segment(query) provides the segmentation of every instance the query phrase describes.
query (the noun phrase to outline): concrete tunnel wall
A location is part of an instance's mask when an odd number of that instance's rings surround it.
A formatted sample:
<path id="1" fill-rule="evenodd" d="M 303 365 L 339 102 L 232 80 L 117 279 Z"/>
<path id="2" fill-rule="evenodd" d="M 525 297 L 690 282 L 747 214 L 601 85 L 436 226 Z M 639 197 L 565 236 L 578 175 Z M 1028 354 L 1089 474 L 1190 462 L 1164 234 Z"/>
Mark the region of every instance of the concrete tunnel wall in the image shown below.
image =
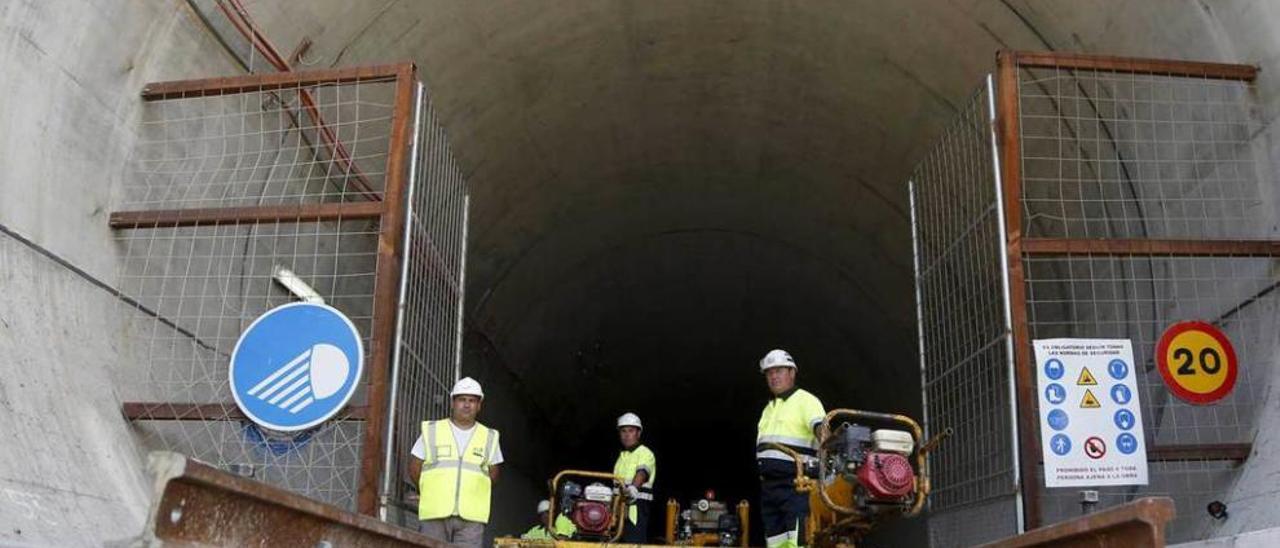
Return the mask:
<path id="1" fill-rule="evenodd" d="M 749 496 L 751 436 L 764 393 L 754 363 L 769 347 L 788 347 L 801 363 L 801 383 L 833 405 L 919 412 L 904 176 L 991 64 L 993 51 L 1003 47 L 1258 63 L 1264 125 L 1257 138 L 1275 162 L 1280 152 L 1273 121 L 1280 108 L 1280 40 L 1270 30 L 1280 19 L 1280 8 L 1263 0 L 1206 3 L 970 1 L 963 2 L 689 3 L 566 2 L 494 6 L 428 2 L 255 2 L 249 10 L 282 50 L 307 37 L 316 43 L 303 62 L 312 67 L 415 59 L 471 182 L 472 200 L 464 373 L 480 377 L 491 394 L 484 420 L 503 431 L 509 464 L 491 529 L 504 534 L 525 526 L 544 479 L 561 466 L 607 468 L 613 459 L 612 417 L 631 408 L 646 418 L 647 440 L 660 454 L 664 494 L 689 496 L 706 487 Z M 144 82 L 237 73 L 241 70 L 185 3 L 176 0 L 102 3 L 67 1 L 0 3 L 0 280 L 0 354 L 6 357 L 0 392 L 6 441 L 0 453 L 0 542 L 60 545 L 117 541 L 139 533 L 146 508 L 145 449 L 118 409 L 129 390 L 126 365 L 142 353 L 109 287 L 116 287 L 120 256 L 105 217 L 116 205 L 139 128 L 139 90 Z M 1280 400 L 1267 398 L 1252 457 L 1225 501 L 1242 501 L 1213 535 L 1280 525 L 1276 514 Z M 906 525 L 899 539 L 920 539 L 919 532 Z"/>

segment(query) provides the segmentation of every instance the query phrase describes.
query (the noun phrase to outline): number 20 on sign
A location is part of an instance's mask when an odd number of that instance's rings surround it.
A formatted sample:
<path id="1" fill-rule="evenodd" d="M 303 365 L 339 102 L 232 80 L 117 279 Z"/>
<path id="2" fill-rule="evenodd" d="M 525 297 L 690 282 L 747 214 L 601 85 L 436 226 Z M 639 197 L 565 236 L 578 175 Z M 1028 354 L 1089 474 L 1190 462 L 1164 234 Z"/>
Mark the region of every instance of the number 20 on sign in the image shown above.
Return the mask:
<path id="1" fill-rule="evenodd" d="M 1225 335 L 1216 327 L 1201 321 L 1185 321 L 1170 326 L 1161 337 L 1156 349 L 1156 358 L 1159 370 L 1166 384 L 1172 393 L 1186 402 L 1198 405 L 1212 404 L 1228 395 L 1234 388 L 1239 366 L 1233 347 Z"/>

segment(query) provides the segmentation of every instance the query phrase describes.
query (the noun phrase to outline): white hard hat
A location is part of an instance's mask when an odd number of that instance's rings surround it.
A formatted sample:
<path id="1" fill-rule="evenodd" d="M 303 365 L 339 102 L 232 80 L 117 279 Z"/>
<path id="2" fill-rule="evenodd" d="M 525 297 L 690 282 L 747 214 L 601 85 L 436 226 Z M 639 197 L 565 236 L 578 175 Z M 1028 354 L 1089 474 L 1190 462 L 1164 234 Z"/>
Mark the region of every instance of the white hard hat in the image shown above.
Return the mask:
<path id="1" fill-rule="evenodd" d="M 537 505 L 537 513 L 539 514 L 550 511 L 550 504 L 549 500 L 544 499 L 539 501 Z"/>
<path id="2" fill-rule="evenodd" d="M 641 420 L 635 413 L 627 412 L 619 417 L 617 420 L 617 429 L 626 426 L 632 426 L 642 430 L 643 429 Z"/>
<path id="3" fill-rule="evenodd" d="M 456 382 L 450 394 L 451 397 L 462 395 L 472 395 L 483 399 L 484 395 L 480 383 L 469 377 L 465 377 Z"/>
<path id="4" fill-rule="evenodd" d="M 793 358 L 787 351 L 779 349 L 774 349 L 767 353 L 761 360 L 759 364 L 761 372 L 776 367 L 789 367 L 795 369 L 797 368 Z"/>

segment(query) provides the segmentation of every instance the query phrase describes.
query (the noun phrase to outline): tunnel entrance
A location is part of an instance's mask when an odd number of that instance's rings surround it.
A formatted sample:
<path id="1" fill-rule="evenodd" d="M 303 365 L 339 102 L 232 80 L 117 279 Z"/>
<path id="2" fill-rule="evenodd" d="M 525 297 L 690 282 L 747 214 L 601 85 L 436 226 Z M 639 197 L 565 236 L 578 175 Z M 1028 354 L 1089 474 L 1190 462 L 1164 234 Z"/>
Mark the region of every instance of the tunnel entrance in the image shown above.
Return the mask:
<path id="1" fill-rule="evenodd" d="M 495 532 L 524 522 L 546 479 L 561 469 L 609 470 L 617 451 L 614 418 L 630 410 L 645 419 L 644 442 L 659 455 L 658 499 L 686 502 L 713 488 L 724 501 L 755 500 L 755 422 L 769 397 L 756 363 L 771 348 L 785 348 L 799 361 L 799 385 L 834 406 L 903 413 L 958 433 L 930 470 L 939 481 L 929 527 L 935 541 L 1017 533 L 1017 518 L 1058 520 L 1065 512 L 1038 506 L 1061 493 L 1039 493 L 1025 374 L 1030 336 L 1127 337 L 1145 344 L 1168 317 L 1193 314 L 1236 323 L 1247 341 L 1275 319 L 1250 307 L 1271 295 L 1266 272 L 1276 252 L 1257 226 L 1234 225 L 1259 201 L 1251 145 L 1250 78 L 1160 73 L 1098 58 L 1051 57 L 1008 69 L 1006 87 L 986 87 L 972 98 L 912 176 L 908 210 L 877 194 L 883 206 L 848 214 L 867 195 L 857 181 L 832 181 L 773 162 L 754 166 L 753 186 L 734 184 L 743 162 L 708 180 L 688 177 L 723 159 L 688 156 L 627 175 L 628 184 L 584 188 L 536 222 L 543 233 L 523 248 L 498 254 L 464 251 L 468 230 L 497 230 L 468 222 L 470 193 L 424 87 L 415 86 L 411 64 L 167 83 L 148 88 L 148 99 L 200 104 L 194 111 L 162 104 L 153 123 L 159 132 L 130 209 L 111 217 L 126 247 L 125 279 L 148 351 L 126 413 L 159 446 L 196 453 L 224 468 L 408 525 L 413 523 L 414 482 L 403 473 L 422 419 L 445 416 L 450 383 L 465 373 L 486 384 L 485 419 L 501 429 L 512 460 L 495 504 Z M 353 408 L 329 425 L 301 434 L 268 433 L 242 420 L 214 372 L 242 324 L 262 310 L 304 296 L 283 278 L 302 280 L 358 320 L 375 363 Z M 1180 479 L 1209 470 L 1217 483 L 1206 491 L 1182 493 L 1189 502 L 1226 488 L 1221 445 L 1205 448 L 1203 428 L 1238 450 L 1252 429 L 1257 392 L 1247 391 L 1230 419 L 1160 400 L 1149 415 L 1172 413 L 1199 433 L 1165 430 L 1161 473 Z M 1021 100 L 1017 126 L 993 135 L 996 96 Z M 887 532 L 891 540 L 917 542 L 925 533 L 923 519 Z M 488 285 L 468 286 L 464 273 L 473 266 L 491 273 Z M 1017 164 L 1023 187 L 1005 187 L 1007 166 Z M 1108 491 L 1117 502 L 1150 491 Z M 908 288 L 914 276 L 921 292 L 887 292 L 884 287 Z M 1146 382 L 1148 401 L 1160 399 L 1156 382 Z M 1177 303 L 1190 290 L 1200 308 Z M 1195 196 L 1213 182 L 1218 196 Z M 516 225 L 527 211 L 511 206 Z"/>

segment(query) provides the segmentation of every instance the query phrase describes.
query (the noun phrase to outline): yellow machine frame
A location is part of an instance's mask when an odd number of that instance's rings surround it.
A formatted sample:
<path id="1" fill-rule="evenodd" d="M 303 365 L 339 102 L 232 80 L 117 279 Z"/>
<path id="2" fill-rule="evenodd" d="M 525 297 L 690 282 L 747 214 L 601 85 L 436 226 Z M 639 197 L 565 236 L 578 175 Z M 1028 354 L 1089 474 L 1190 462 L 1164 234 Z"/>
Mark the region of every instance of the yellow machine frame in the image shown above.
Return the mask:
<path id="1" fill-rule="evenodd" d="M 841 478 L 825 486 L 805 475 L 802 455 L 783 445 L 770 442 L 769 447 L 787 453 L 794 459 L 796 468 L 795 488 L 797 492 L 809 494 L 810 514 L 807 521 L 805 544 L 813 546 L 849 545 L 868 532 L 877 524 L 893 514 L 881 514 L 869 515 L 853 507 L 854 486 Z M 923 431 L 917 422 L 907 416 L 850 409 L 835 409 L 828 413 L 819 427 L 817 456 L 820 478 L 827 475 L 826 462 L 832 440 L 830 422 L 839 416 L 866 423 L 897 426 L 909 432 L 913 439 L 916 475 L 914 497 L 909 507 L 896 516 L 911 517 L 920 514 L 931 488 L 927 466 L 927 456 L 943 438 L 951 434 L 951 428 L 939 433 L 927 442 L 923 442 Z"/>

